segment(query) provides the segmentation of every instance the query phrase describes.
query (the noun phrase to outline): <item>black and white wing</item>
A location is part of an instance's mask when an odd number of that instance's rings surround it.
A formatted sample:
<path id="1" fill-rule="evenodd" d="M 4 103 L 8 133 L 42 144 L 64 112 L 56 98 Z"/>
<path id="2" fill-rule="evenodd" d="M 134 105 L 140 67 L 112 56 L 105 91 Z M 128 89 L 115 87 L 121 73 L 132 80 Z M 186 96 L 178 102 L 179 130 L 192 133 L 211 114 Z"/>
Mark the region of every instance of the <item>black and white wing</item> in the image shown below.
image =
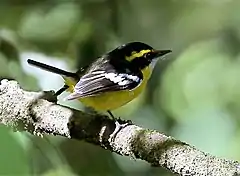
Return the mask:
<path id="1" fill-rule="evenodd" d="M 142 73 L 140 70 L 138 74 L 119 73 L 114 70 L 110 70 L 107 72 L 103 70 L 96 70 L 86 74 L 82 77 L 80 78 L 79 82 L 75 85 L 74 92 L 67 97 L 68 101 L 73 99 L 86 97 L 91 96 L 93 96 L 106 92 L 124 90 L 131 90 L 137 87 L 141 84 L 143 77 Z"/>

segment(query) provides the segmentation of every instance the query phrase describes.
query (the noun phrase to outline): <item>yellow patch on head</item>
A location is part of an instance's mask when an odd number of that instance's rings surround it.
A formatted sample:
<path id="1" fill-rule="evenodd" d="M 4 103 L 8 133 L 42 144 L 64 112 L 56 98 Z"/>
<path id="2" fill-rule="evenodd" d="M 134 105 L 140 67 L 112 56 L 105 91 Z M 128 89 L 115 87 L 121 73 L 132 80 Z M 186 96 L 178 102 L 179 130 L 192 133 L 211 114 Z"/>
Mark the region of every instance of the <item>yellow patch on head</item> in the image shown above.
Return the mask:
<path id="1" fill-rule="evenodd" d="M 127 56 L 126 59 L 126 60 L 131 61 L 136 58 L 138 57 L 142 57 L 145 53 L 151 52 L 151 50 L 147 49 L 149 50 L 142 50 L 139 52 L 135 52 L 135 51 L 131 53 L 131 56 Z"/>

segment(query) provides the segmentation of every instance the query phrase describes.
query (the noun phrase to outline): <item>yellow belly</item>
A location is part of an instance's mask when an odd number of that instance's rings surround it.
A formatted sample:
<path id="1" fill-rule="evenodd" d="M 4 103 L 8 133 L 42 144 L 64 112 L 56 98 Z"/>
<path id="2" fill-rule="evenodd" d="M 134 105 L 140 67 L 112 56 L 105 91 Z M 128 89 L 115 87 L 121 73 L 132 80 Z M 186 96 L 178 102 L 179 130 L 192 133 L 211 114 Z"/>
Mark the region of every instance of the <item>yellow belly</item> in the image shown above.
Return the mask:
<path id="1" fill-rule="evenodd" d="M 88 107 L 92 107 L 94 109 L 98 111 L 102 111 L 113 110 L 122 106 L 126 104 L 138 96 L 143 90 L 146 86 L 148 80 L 149 74 L 149 70 L 145 70 L 145 77 L 147 74 L 147 78 L 143 80 L 143 82 L 136 88 L 130 91 L 130 90 L 119 91 L 115 91 L 103 93 L 100 94 L 95 96 L 91 96 L 83 98 L 79 98 L 78 100 Z M 76 83 L 73 82 L 68 79 L 64 78 L 65 80 L 65 84 L 69 85 L 67 86 L 71 85 L 68 91 L 72 92 Z"/>
<path id="2" fill-rule="evenodd" d="M 145 87 L 142 83 L 139 87 L 131 91 L 122 91 L 108 92 L 100 94 L 96 96 L 93 96 L 79 99 L 83 104 L 87 106 L 92 107 L 96 110 L 103 111 L 109 110 L 113 110 L 122 106 L 126 104 L 135 98 L 140 94 L 142 90 Z"/>

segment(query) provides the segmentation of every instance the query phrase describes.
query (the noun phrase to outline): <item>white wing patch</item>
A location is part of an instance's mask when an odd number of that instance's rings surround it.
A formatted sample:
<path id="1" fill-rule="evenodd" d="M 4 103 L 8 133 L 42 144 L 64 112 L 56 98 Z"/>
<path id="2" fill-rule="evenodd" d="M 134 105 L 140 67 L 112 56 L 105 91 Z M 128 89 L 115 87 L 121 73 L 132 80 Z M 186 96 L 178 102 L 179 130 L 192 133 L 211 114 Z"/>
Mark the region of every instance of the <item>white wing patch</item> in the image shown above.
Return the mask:
<path id="1" fill-rule="evenodd" d="M 118 84 L 119 85 L 123 86 L 128 84 L 133 81 L 137 83 L 138 82 L 140 82 L 140 78 L 137 76 L 127 74 L 121 73 L 120 74 L 114 73 L 105 73 L 105 78 L 108 79 L 113 82 Z"/>
<path id="2" fill-rule="evenodd" d="M 137 87 L 141 83 L 142 79 L 141 77 L 135 75 L 131 75 L 126 73 L 117 73 L 111 72 L 107 73 L 104 71 L 96 71 L 89 74 L 84 75 L 75 86 L 74 88 L 74 92 L 67 97 L 68 100 L 76 99 L 76 98 L 96 95 L 103 92 L 111 91 L 126 90 L 130 90 Z"/>

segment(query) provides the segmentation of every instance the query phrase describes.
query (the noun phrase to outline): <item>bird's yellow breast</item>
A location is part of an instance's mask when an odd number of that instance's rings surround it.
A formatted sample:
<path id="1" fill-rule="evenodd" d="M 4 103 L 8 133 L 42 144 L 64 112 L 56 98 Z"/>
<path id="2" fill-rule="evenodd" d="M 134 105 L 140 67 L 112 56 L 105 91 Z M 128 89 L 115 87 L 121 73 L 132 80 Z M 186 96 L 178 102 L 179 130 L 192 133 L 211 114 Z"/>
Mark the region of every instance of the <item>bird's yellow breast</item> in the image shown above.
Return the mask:
<path id="1" fill-rule="evenodd" d="M 83 103 L 85 106 L 94 108 L 95 110 L 102 111 L 113 110 L 122 106 L 126 104 L 138 96 L 144 89 L 145 88 L 149 78 L 151 74 L 151 69 L 148 67 L 142 71 L 143 73 L 143 80 L 139 86 L 131 90 L 114 91 L 110 92 L 101 93 L 101 94 L 95 96 L 91 96 L 83 98 L 79 98 L 79 101 Z M 77 83 L 72 82 L 74 81 L 64 78 L 65 80 L 65 84 L 69 86 L 68 92 L 73 92 L 75 84 Z"/>

